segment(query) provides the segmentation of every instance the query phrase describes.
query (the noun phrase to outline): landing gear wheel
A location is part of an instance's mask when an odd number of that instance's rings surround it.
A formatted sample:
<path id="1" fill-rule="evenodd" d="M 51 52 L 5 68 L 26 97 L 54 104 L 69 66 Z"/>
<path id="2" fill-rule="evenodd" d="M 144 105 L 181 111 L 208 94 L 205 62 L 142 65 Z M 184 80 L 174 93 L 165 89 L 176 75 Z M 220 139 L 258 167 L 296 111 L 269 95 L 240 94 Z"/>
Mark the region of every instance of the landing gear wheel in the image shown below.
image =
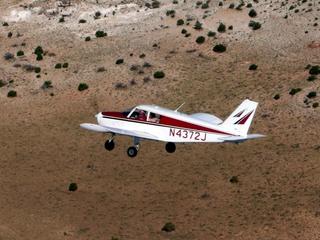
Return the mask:
<path id="1" fill-rule="evenodd" d="M 137 148 L 135 147 L 129 147 L 127 151 L 128 156 L 132 158 L 136 156 L 138 152 Z"/>
<path id="2" fill-rule="evenodd" d="M 105 149 L 109 151 L 113 150 L 115 146 L 115 144 L 113 140 L 107 140 L 105 143 Z"/>
<path id="3" fill-rule="evenodd" d="M 174 143 L 172 142 L 168 142 L 165 147 L 166 151 L 169 153 L 173 153 L 176 149 L 176 147 Z"/>

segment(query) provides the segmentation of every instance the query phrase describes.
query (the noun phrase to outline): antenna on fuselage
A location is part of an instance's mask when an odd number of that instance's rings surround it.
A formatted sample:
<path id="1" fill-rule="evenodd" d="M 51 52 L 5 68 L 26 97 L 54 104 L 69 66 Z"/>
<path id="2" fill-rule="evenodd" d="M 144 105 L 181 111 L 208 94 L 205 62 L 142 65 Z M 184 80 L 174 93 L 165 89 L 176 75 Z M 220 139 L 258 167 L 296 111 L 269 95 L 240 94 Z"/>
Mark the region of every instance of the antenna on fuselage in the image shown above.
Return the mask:
<path id="1" fill-rule="evenodd" d="M 185 102 L 181 104 L 175 111 L 176 112 L 187 102 Z"/>

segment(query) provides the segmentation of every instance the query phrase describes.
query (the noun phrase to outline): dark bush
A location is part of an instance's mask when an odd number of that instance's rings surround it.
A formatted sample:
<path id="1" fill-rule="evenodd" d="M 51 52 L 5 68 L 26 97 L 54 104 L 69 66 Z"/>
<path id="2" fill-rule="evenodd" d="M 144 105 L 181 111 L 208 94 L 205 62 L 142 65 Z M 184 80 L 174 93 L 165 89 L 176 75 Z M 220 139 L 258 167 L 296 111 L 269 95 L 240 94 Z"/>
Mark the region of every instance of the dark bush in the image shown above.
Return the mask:
<path id="1" fill-rule="evenodd" d="M 85 39 L 85 41 L 90 41 L 91 39 L 88 35 Z"/>
<path id="2" fill-rule="evenodd" d="M 86 20 L 85 19 L 81 19 L 80 18 L 79 23 L 86 23 Z"/>
<path id="3" fill-rule="evenodd" d="M 257 12 L 253 9 L 251 9 L 248 14 L 250 17 L 256 17 L 257 16 Z"/>
<path id="4" fill-rule="evenodd" d="M 20 50 L 17 52 L 17 56 L 23 56 L 24 55 L 24 51 Z"/>
<path id="5" fill-rule="evenodd" d="M 55 66 L 56 69 L 60 69 L 62 66 L 62 64 L 61 63 L 57 63 Z"/>
<path id="6" fill-rule="evenodd" d="M 238 183 L 239 181 L 238 176 L 233 176 L 230 180 L 231 183 Z"/>
<path id="7" fill-rule="evenodd" d="M 314 92 L 309 92 L 307 96 L 309 98 L 313 98 L 317 96 L 317 93 L 313 91 Z"/>
<path id="8" fill-rule="evenodd" d="M 309 71 L 310 76 L 311 75 L 315 75 L 320 74 L 320 68 L 317 64 L 316 66 L 312 66 Z"/>
<path id="9" fill-rule="evenodd" d="M 308 77 L 307 80 L 308 81 L 313 81 L 317 79 L 316 75 L 312 75 Z"/>
<path id="10" fill-rule="evenodd" d="M 223 24 L 223 23 L 219 23 L 221 24 L 219 25 L 217 31 L 221 33 L 226 31 L 226 25 Z"/>
<path id="11" fill-rule="evenodd" d="M 59 20 L 59 23 L 61 23 L 65 22 L 64 16 L 63 18 L 62 16 Z"/>
<path id="12" fill-rule="evenodd" d="M 162 228 L 161 230 L 163 231 L 170 232 L 175 230 L 175 225 L 171 222 L 167 222 Z"/>
<path id="13" fill-rule="evenodd" d="M 179 26 L 184 24 L 184 20 L 183 19 L 179 19 L 178 21 L 177 19 L 177 25 Z"/>
<path id="14" fill-rule="evenodd" d="M 220 44 L 216 45 L 213 49 L 214 53 L 215 52 L 221 53 L 226 51 L 227 47 L 226 46 L 222 44 Z"/>
<path id="15" fill-rule="evenodd" d="M 122 59 L 118 59 L 117 61 L 116 59 L 116 64 L 121 64 L 125 61 Z"/>
<path id="16" fill-rule="evenodd" d="M 156 71 L 153 76 L 155 78 L 164 78 L 165 74 L 163 71 Z"/>
<path id="17" fill-rule="evenodd" d="M 10 38 L 13 36 L 12 32 L 10 32 L 6 35 Z"/>
<path id="18" fill-rule="evenodd" d="M 193 28 L 197 30 L 201 30 L 202 28 L 202 23 L 201 23 L 197 20 Z"/>
<path id="19" fill-rule="evenodd" d="M 253 30 L 256 30 L 261 28 L 261 24 L 258 22 L 250 21 L 248 25 L 250 26 L 248 27 L 252 27 Z"/>
<path id="20" fill-rule="evenodd" d="M 95 36 L 98 38 L 107 36 L 107 33 L 103 32 L 105 31 L 98 30 L 97 32 L 96 30 Z"/>
<path id="21" fill-rule="evenodd" d="M 280 94 L 276 94 L 274 97 L 275 101 L 276 100 L 280 99 Z"/>
<path id="22" fill-rule="evenodd" d="M 216 32 L 210 31 L 209 31 L 207 35 L 209 37 L 215 37 L 216 36 Z"/>
<path id="23" fill-rule="evenodd" d="M 71 182 L 73 183 L 70 183 L 69 187 L 69 191 L 76 191 L 77 189 L 78 188 L 76 183 L 75 182 Z"/>
<path id="24" fill-rule="evenodd" d="M 256 70 L 258 67 L 258 65 L 254 64 L 253 64 L 249 66 L 249 70 Z"/>
<path id="25" fill-rule="evenodd" d="M 6 83 L 2 80 L 0 78 L 0 87 L 3 87 Z"/>
<path id="26" fill-rule="evenodd" d="M 63 69 L 64 68 L 68 68 L 68 63 L 66 62 L 62 64 Z"/>
<path id="27" fill-rule="evenodd" d="M 144 58 L 146 55 L 143 53 L 139 55 L 139 58 Z"/>
<path id="28" fill-rule="evenodd" d="M 88 89 L 88 85 L 84 83 L 80 83 L 78 86 L 78 91 L 83 91 L 87 89 Z"/>
<path id="29" fill-rule="evenodd" d="M 13 90 L 11 90 L 7 93 L 7 97 L 16 97 L 17 96 L 17 92 Z"/>
<path id="30" fill-rule="evenodd" d="M 203 36 L 199 36 L 196 40 L 197 43 L 200 44 L 205 42 L 205 37 Z"/>
<path id="31" fill-rule="evenodd" d="M 37 46 L 34 51 L 34 54 L 39 55 L 39 54 L 43 54 L 44 52 L 42 47 L 41 46 Z"/>
<path id="32" fill-rule="evenodd" d="M 1 25 L 4 26 L 8 26 L 10 25 L 6 22 L 5 22 Z"/>
<path id="33" fill-rule="evenodd" d="M 41 68 L 39 67 L 35 67 L 34 71 L 36 72 L 34 73 L 40 73 L 41 72 Z"/>
<path id="34" fill-rule="evenodd" d="M 144 62 L 142 66 L 143 67 L 148 67 L 146 68 L 151 67 L 153 66 L 149 63 L 147 62 Z"/>
<path id="35" fill-rule="evenodd" d="M 187 30 L 186 29 L 182 29 L 181 32 L 182 34 L 186 34 L 187 32 Z"/>
<path id="36" fill-rule="evenodd" d="M 313 103 L 312 107 L 313 105 L 313 108 L 316 108 L 320 105 L 318 104 L 320 103 L 317 102 Z"/>
<path id="37" fill-rule="evenodd" d="M 37 61 L 39 61 L 43 60 L 43 56 L 40 54 L 38 54 L 36 58 Z"/>
<path id="38" fill-rule="evenodd" d="M 294 95 L 302 90 L 301 88 L 292 88 L 290 92 L 288 93 L 293 96 Z"/>

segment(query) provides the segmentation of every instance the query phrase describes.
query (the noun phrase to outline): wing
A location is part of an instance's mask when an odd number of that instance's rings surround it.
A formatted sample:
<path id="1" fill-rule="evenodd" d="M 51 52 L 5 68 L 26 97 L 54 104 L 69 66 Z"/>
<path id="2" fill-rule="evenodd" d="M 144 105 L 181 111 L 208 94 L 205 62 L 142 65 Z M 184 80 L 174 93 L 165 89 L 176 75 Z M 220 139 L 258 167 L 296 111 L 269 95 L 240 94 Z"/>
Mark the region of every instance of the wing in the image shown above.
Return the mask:
<path id="1" fill-rule="evenodd" d="M 81 126 L 81 127 L 91 131 L 102 132 L 109 133 L 107 132 L 113 133 L 131 136 L 135 137 L 139 137 L 144 138 L 158 140 L 158 137 L 152 134 L 146 132 L 133 130 L 125 130 L 117 128 L 107 127 L 102 126 L 97 124 L 85 123 L 83 123 L 79 125 Z"/>

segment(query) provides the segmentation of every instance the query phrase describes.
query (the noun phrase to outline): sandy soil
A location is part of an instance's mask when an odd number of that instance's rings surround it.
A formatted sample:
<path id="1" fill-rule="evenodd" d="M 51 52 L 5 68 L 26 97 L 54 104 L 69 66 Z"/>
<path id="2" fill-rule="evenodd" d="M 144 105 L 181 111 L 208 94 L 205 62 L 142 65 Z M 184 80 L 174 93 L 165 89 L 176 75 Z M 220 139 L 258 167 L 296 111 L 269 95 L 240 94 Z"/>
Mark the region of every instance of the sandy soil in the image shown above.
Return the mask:
<path id="1" fill-rule="evenodd" d="M 0 48 L 1 52 L 0 79 L 5 85 L 0 88 L 1 131 L 0 144 L 0 239 L 234 239 L 318 239 L 320 232 L 320 183 L 318 178 L 320 153 L 319 126 L 320 108 L 313 108 L 312 104 L 319 101 L 319 79 L 308 81 L 309 73 L 306 65 L 320 65 L 319 1 L 297 1 L 252 3 L 252 7 L 243 6 L 241 11 L 228 8 L 232 1 L 224 1 L 222 6 L 210 1 L 208 9 L 203 9 L 193 1 L 160 1 L 160 8 L 150 9 L 141 1 L 72 1 L 70 6 L 60 7 L 58 1 L 16 1 L 1 0 Z M 96 113 L 103 110 L 123 110 L 140 103 L 152 103 L 174 109 L 186 101 L 181 111 L 186 113 L 209 112 L 224 120 L 246 96 L 260 103 L 250 131 L 269 136 L 239 144 L 178 144 L 175 154 L 168 154 L 163 147 L 165 143 L 143 140 L 138 156 L 133 159 L 127 158 L 126 151 L 134 139 L 117 135 L 115 150 L 108 152 L 104 149 L 104 141 L 110 136 L 83 130 L 78 125 L 83 122 L 94 122 Z M 41 61 L 37 61 L 33 50 L 40 45 L 45 52 Z M 223 43 L 228 47 L 225 53 L 212 52 L 214 45 Z M 176 230 L 168 233 L 161 230 L 166 222 L 174 222 Z M 261 29 L 253 31 L 248 25 L 251 20 L 262 23 Z M 217 29 L 221 22 L 234 28 L 218 34 Z M 153 73 L 160 70 L 167 75 L 162 79 L 153 79 Z M 72 193 L 68 190 L 70 182 L 77 182 L 78 190 Z M 90 88 L 81 92 L 77 90 L 79 83 L 86 83 Z M 205 43 L 198 45 L 195 41 L 198 36 L 206 36 Z M 107 32 L 107 37 L 96 38 L 95 34 L 99 30 Z M 69 63 L 68 68 L 55 69 L 56 63 Z M 258 14 L 254 19 L 248 16 L 249 9 L 255 9 Z M 198 31 L 193 28 L 197 20 L 202 23 L 203 29 Z M 52 81 L 52 88 L 42 89 L 44 81 Z M 318 97 L 308 99 L 307 93 L 317 91 Z M 41 73 L 26 70 L 30 67 L 41 67 Z M 293 96 L 288 93 L 293 88 L 303 89 Z M 229 180 L 233 176 L 238 176 L 239 182 L 233 185 Z M 17 91 L 17 97 L 6 97 L 10 90 Z M 175 10 L 175 17 L 166 16 L 166 10 Z M 252 63 L 259 66 L 255 71 L 247 70 Z M 187 37 L 180 32 L 184 28 L 192 35 Z M 184 19 L 185 25 L 177 26 L 177 19 Z M 216 37 L 207 37 L 209 31 L 217 32 Z M 14 59 L 5 59 L 8 53 L 14 54 Z M 19 50 L 24 50 L 24 56 L 16 56 Z M 125 59 L 123 64 L 115 64 L 118 59 Z M 102 14 L 98 19 L 93 19 L 98 11 Z M 275 94 L 280 94 L 280 100 L 274 100 Z M 79 19 L 85 19 L 87 23 L 79 23 Z M 65 22 L 59 22 L 63 14 Z M 148 62 L 152 67 L 143 67 Z M 120 83 L 126 88 L 117 88 Z M 314 42 L 314 48 L 307 47 Z M 92 41 L 84 41 L 89 36 Z"/>

